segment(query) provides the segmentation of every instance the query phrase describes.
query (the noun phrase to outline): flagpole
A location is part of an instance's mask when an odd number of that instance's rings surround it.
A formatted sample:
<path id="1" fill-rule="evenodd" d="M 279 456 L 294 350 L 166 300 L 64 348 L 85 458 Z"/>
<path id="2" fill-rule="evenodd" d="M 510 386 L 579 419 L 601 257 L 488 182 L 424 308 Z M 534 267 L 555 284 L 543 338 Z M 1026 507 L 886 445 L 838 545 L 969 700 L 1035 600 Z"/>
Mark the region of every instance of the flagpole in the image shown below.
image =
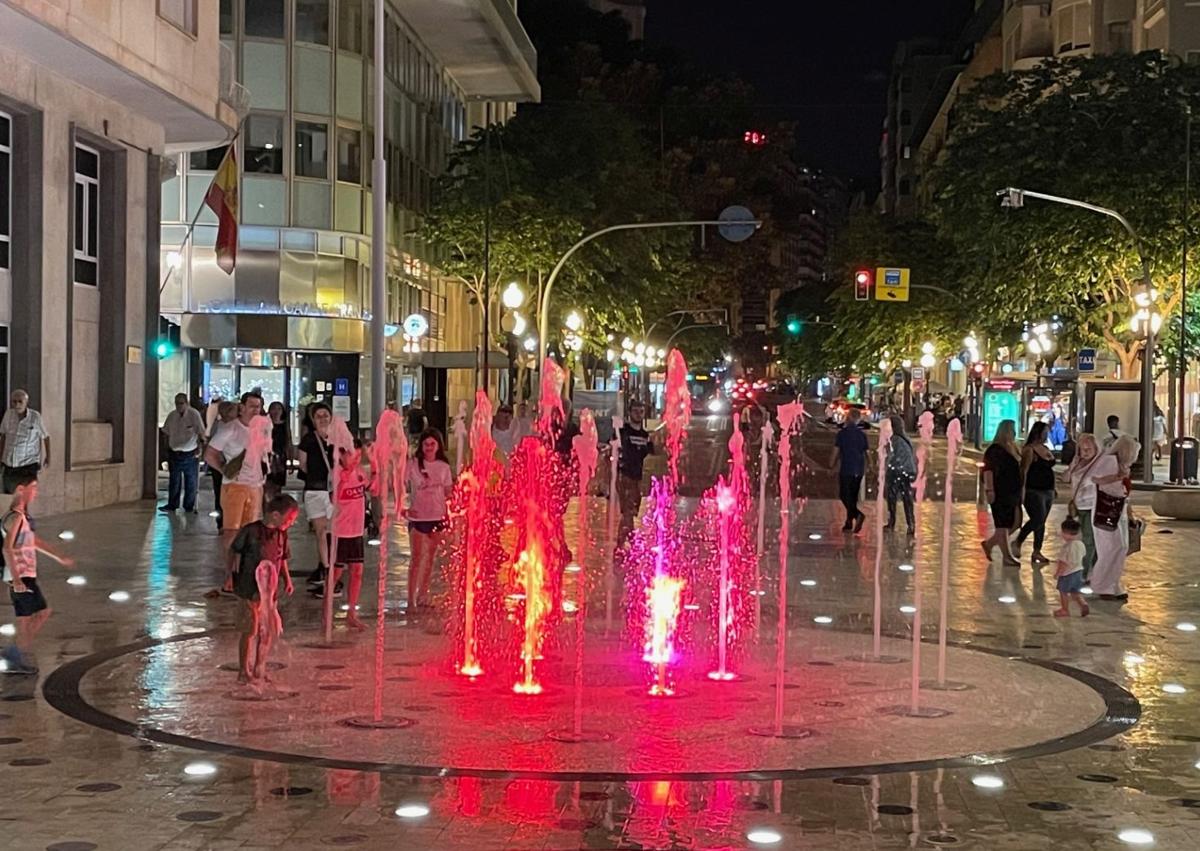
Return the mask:
<path id="1" fill-rule="evenodd" d="M 182 241 L 175 250 L 182 255 L 183 251 L 191 239 L 199 218 L 207 205 L 202 197 L 189 224 Z M 242 124 L 240 121 L 238 127 L 226 147 L 226 151 L 222 158 L 222 162 L 236 143 L 241 131 Z M 169 279 L 173 270 L 168 266 L 159 289 L 160 297 Z M 185 200 L 186 198 L 186 180 L 183 185 Z M 217 173 L 214 174 L 209 186 L 216 179 Z"/>
<path id="2" fill-rule="evenodd" d="M 387 191 L 385 151 L 385 11 L 384 0 L 375 0 L 374 89 L 374 152 L 372 190 L 373 214 L 372 233 L 371 304 L 371 423 L 377 423 L 386 407 L 386 337 L 385 333 L 386 313 L 386 245 Z"/>

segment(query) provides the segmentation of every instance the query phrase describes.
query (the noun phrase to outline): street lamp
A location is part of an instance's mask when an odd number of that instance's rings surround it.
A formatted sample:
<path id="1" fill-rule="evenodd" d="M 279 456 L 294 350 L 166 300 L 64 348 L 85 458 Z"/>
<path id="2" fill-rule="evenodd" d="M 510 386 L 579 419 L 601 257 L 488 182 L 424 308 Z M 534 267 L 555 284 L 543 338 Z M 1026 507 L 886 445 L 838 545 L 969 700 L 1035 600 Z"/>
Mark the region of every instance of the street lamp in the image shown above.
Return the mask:
<path id="1" fill-rule="evenodd" d="M 502 304 L 509 310 L 516 310 L 523 305 L 526 297 L 524 292 L 518 284 L 514 281 L 509 283 L 501 295 Z"/>
<path id="2" fill-rule="evenodd" d="M 566 316 L 565 323 L 566 328 L 572 332 L 577 333 L 583 328 L 583 318 L 578 312 L 573 310 Z"/>

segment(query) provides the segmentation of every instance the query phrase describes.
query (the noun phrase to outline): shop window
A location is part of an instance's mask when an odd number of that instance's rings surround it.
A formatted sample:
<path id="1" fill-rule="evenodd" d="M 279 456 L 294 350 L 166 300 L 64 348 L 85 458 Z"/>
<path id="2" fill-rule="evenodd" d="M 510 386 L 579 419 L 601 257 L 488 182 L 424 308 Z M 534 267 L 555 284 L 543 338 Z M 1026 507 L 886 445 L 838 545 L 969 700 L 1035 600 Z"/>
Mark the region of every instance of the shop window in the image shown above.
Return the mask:
<path id="1" fill-rule="evenodd" d="M 98 151 L 82 145 L 75 146 L 74 213 L 74 283 L 96 286 L 99 279 L 99 223 L 100 157 Z"/>

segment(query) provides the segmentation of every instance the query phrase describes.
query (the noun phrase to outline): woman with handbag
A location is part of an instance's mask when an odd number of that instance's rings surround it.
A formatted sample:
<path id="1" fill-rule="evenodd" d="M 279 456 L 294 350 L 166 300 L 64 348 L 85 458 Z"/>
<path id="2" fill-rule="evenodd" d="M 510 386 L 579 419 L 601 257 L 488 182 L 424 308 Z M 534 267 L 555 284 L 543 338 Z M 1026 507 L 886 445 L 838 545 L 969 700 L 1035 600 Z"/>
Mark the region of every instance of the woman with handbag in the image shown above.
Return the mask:
<path id="1" fill-rule="evenodd" d="M 893 430 L 886 457 L 885 492 L 888 514 L 888 521 L 884 529 L 891 531 L 895 526 L 896 503 L 899 498 L 903 503 L 908 535 L 915 535 L 913 487 L 917 474 L 917 468 L 914 449 L 906 434 L 903 418 L 898 415 L 891 415 L 889 419 Z"/>
<path id="2" fill-rule="evenodd" d="M 1014 567 L 1020 564 L 1013 556 L 1010 549 L 1009 536 L 1019 522 L 1022 485 L 1020 453 L 1016 445 L 1016 426 L 1014 420 L 1003 420 L 998 426 L 993 442 L 984 454 L 984 466 L 982 472 L 987 500 L 990 506 L 994 527 L 994 533 L 980 544 L 986 556 L 990 560 L 995 546 L 1000 546 L 1004 566 Z"/>
<path id="3" fill-rule="evenodd" d="M 1109 453 L 1101 456 L 1089 473 L 1096 488 L 1096 499 L 1092 517 L 1097 556 L 1096 563 L 1091 573 L 1091 586 L 1100 599 L 1123 601 L 1129 599 L 1121 583 L 1129 546 L 1129 519 L 1127 506 L 1131 485 L 1129 480 L 1131 468 L 1141 449 L 1140 444 L 1129 435 L 1120 435 L 1114 443 Z"/>
<path id="4" fill-rule="evenodd" d="M 1068 507 L 1068 514 L 1079 520 L 1081 527 L 1081 539 L 1085 546 L 1084 569 L 1084 578 L 1085 582 L 1089 579 L 1096 560 L 1096 546 L 1093 528 L 1092 516 L 1096 501 L 1096 487 L 1092 474 L 1101 456 L 1098 440 L 1091 432 L 1078 435 L 1077 452 L 1063 478 L 1071 487 L 1071 501 Z"/>
<path id="5" fill-rule="evenodd" d="M 1015 542 L 1017 553 L 1030 533 L 1034 538 L 1034 547 L 1030 563 L 1036 566 L 1048 564 L 1049 560 L 1042 552 L 1046 521 L 1055 499 L 1054 453 L 1047 447 L 1048 424 L 1038 420 L 1031 428 L 1022 451 L 1021 470 L 1023 486 L 1022 491 L 1022 500 L 1028 519 L 1021 528 Z"/>

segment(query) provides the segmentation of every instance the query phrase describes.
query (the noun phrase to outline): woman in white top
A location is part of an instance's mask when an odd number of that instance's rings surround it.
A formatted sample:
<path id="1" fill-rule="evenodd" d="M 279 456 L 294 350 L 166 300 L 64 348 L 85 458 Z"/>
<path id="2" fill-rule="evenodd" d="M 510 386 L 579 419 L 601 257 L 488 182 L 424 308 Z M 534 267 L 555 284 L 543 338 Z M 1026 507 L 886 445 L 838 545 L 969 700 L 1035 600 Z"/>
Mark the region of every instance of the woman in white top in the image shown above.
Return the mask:
<path id="1" fill-rule="evenodd" d="M 1084 580 L 1088 580 L 1096 561 L 1096 547 L 1093 528 L 1092 515 L 1096 500 L 1096 487 L 1092 475 L 1101 456 L 1098 440 L 1092 433 L 1083 433 L 1078 436 L 1076 454 L 1063 478 L 1070 487 L 1071 499 L 1074 503 L 1081 526 L 1081 539 L 1085 546 L 1084 569 Z"/>
<path id="2" fill-rule="evenodd" d="M 417 608 L 431 608 L 428 598 L 434 558 L 437 547 L 444 535 L 447 524 L 447 504 L 454 485 L 454 478 L 446 455 L 443 437 L 438 429 L 426 428 L 417 442 L 415 457 L 407 466 L 406 480 L 409 497 L 409 506 L 405 513 L 409 526 L 411 554 L 408 582 L 407 611 L 414 614 Z"/>
<path id="3" fill-rule="evenodd" d="M 1128 504 L 1128 481 L 1131 468 L 1141 449 L 1140 444 L 1129 435 L 1121 435 L 1114 444 L 1110 453 L 1101 456 L 1089 473 L 1097 491 L 1097 504 L 1094 510 L 1093 523 L 1097 555 L 1096 563 L 1091 573 L 1091 586 L 1100 599 L 1125 601 L 1128 597 L 1121 584 L 1128 548 L 1129 515 Z M 1108 528 L 1102 521 L 1101 493 L 1120 501 L 1116 528 Z"/>

